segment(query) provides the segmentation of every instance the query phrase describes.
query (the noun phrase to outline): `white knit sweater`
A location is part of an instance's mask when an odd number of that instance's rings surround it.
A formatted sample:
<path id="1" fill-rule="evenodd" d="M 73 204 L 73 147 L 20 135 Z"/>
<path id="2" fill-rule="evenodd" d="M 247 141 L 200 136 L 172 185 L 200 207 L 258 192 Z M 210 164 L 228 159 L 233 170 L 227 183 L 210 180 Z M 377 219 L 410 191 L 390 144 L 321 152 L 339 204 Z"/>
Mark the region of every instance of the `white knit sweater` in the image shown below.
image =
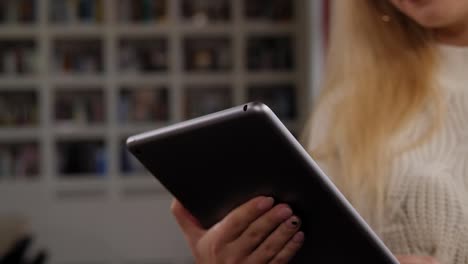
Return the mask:
<path id="1" fill-rule="evenodd" d="M 386 245 L 391 249 L 394 254 L 403 255 L 428 255 L 436 257 L 442 264 L 468 264 L 468 48 L 448 46 L 441 46 L 442 62 L 439 78 L 446 104 L 443 124 L 432 138 L 420 146 L 404 153 L 398 157 L 392 165 L 389 182 L 386 213 L 387 224 L 380 234 Z M 307 147 L 314 148 L 325 136 L 328 118 L 333 110 L 333 102 L 323 104 L 317 113 L 318 117 L 312 126 L 312 137 Z M 422 113 L 398 136 L 397 145 L 404 144 L 418 136 L 427 126 L 428 118 Z M 332 164 L 323 164 L 319 163 L 327 173 L 327 167 Z"/>

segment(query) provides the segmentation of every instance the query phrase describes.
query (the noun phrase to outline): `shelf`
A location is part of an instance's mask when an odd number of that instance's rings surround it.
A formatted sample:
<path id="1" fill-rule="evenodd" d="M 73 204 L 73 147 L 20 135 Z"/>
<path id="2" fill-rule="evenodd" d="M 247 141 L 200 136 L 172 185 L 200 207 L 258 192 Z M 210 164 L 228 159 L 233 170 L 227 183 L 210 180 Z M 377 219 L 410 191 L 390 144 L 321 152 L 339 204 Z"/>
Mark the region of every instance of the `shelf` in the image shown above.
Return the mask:
<path id="1" fill-rule="evenodd" d="M 75 125 L 71 124 L 69 125 L 61 124 L 56 124 L 53 129 L 57 139 L 71 139 L 75 140 L 98 139 L 103 139 L 106 135 L 107 129 L 105 125 L 92 125 L 88 126 L 84 125 Z"/>
<path id="2" fill-rule="evenodd" d="M 297 120 L 305 116 L 302 98 L 308 97 L 305 60 L 296 60 L 308 50 L 297 50 L 299 41 L 311 39 L 309 27 L 301 18 L 307 18 L 307 8 L 294 8 L 304 10 L 304 14 L 293 13 L 291 20 L 281 19 L 263 3 L 259 5 L 257 19 L 249 19 L 245 9 L 252 0 L 125 0 L 131 6 L 142 5 L 134 10 L 127 9 L 119 0 L 37 0 L 35 20 L 32 24 L 0 24 L 0 42 L 3 48 L 0 58 L 0 87 L 5 124 L 30 124 L 26 126 L 0 126 L 0 169 L 5 175 L 30 171 L 35 178 L 0 177 L 0 194 L 6 208 L 18 208 L 18 213 L 26 215 L 33 224 L 47 215 L 68 217 L 70 211 L 78 216 L 89 213 L 88 205 L 92 205 L 93 212 L 103 212 L 107 209 L 138 204 L 135 213 L 155 210 L 154 218 L 166 213 L 171 196 L 160 183 L 124 146 L 127 137 L 165 127 L 186 119 L 230 107 L 258 94 L 272 97 L 281 112 L 282 101 L 292 101 L 295 106 L 294 120 L 283 119 L 286 126 L 297 134 L 303 126 Z M 144 248 L 137 257 L 122 257 L 115 251 L 108 257 L 101 258 L 102 247 L 96 243 L 85 260 L 74 254 L 62 254 L 56 258 L 63 263 L 99 262 L 142 263 L 158 260 L 157 252 Z M 100 221 L 66 223 L 50 230 L 39 228 L 37 234 L 51 232 L 50 241 L 60 241 L 62 229 L 71 230 L 73 237 L 92 222 L 94 227 L 106 233 L 106 225 L 112 221 L 113 214 L 103 214 Z M 285 70 L 250 71 L 249 66 L 267 68 L 277 62 L 276 57 L 283 57 L 289 47 L 294 51 L 291 55 L 294 68 L 289 72 Z M 176 249 L 159 256 L 162 261 L 177 263 L 186 261 L 178 239 Z M 294 89 L 295 100 L 279 100 L 290 97 L 268 90 L 275 85 Z M 164 237 L 150 236 L 145 239 L 164 251 Z M 29 158 L 34 147 L 34 171 L 24 164 L 23 157 Z M 71 247 L 79 247 L 89 234 L 83 234 L 69 243 Z M 173 232 L 171 223 L 163 221 L 161 227 L 169 236 Z M 139 222 L 142 231 L 149 229 L 151 221 Z M 248 51 L 258 56 L 259 63 L 252 64 Z M 228 16 L 220 8 L 222 1 L 229 4 Z M 134 243 L 142 240 L 138 236 L 128 236 L 128 241 Z M 34 210 L 38 203 L 54 210 Z M 60 244 L 50 247 L 51 252 L 60 252 Z M 183 2 L 195 7 L 188 11 L 183 10 Z M 35 118 L 28 119 L 27 112 L 31 107 Z M 289 65 L 272 67 L 290 69 Z M 265 88 L 266 92 L 251 92 Z M 102 6 L 93 4 L 98 1 L 102 2 Z M 33 73 L 21 75 L 14 72 Z M 5 0 L 14 3 L 24 1 Z M 276 41 L 287 38 L 292 41 Z M 129 225 L 135 222 L 129 217 Z M 113 248 L 122 246 L 112 243 Z M 151 5 L 160 7 L 151 10 Z M 293 1 L 302 5 L 304 1 Z"/>
<path id="3" fill-rule="evenodd" d="M 131 123 L 123 125 L 120 125 L 118 129 L 120 135 L 127 137 L 128 136 L 145 132 L 161 128 L 167 126 L 168 126 L 172 123 L 169 122 L 156 122 L 153 124 L 147 124 L 149 123 L 143 124 L 139 124 Z"/>
<path id="4" fill-rule="evenodd" d="M 104 75 L 102 74 L 56 74 L 52 73 L 51 76 L 51 80 L 54 85 L 75 86 L 100 86 L 104 85 L 106 79 Z"/>
<path id="5" fill-rule="evenodd" d="M 4 141 L 7 140 L 8 142 L 15 141 L 19 142 L 26 141 L 38 141 L 41 134 L 41 130 L 39 128 L 29 127 L 28 126 L 22 127 L 18 126 L 20 127 L 4 128 L 0 127 L 0 141 Z"/>
<path id="6" fill-rule="evenodd" d="M 295 24 L 289 23 L 280 23 L 274 24 L 276 23 L 260 22 L 250 22 L 245 24 L 245 29 L 246 27 L 247 34 L 264 35 L 277 35 L 292 34 L 297 30 L 297 26 Z"/>
<path id="7" fill-rule="evenodd" d="M 104 187 L 108 186 L 108 181 L 109 177 L 107 175 L 91 174 L 74 174 L 72 175 L 57 175 L 56 183 L 57 187 L 64 188 L 83 188 L 100 187 Z"/>
<path id="8" fill-rule="evenodd" d="M 19 39 L 26 39 L 35 38 L 37 35 L 39 31 L 39 27 L 37 26 L 25 25 L 1 25 L 0 28 L 0 38 L 5 39 Z"/>
<path id="9" fill-rule="evenodd" d="M 288 72 L 280 71 L 277 72 L 273 71 L 260 71 L 256 72 L 252 70 L 250 74 L 249 72 L 246 79 L 249 84 L 262 83 L 268 83 L 289 82 L 295 82 L 296 78 L 296 74 L 292 72 Z"/>
<path id="10" fill-rule="evenodd" d="M 50 35 L 54 37 L 58 37 L 61 39 L 67 39 L 67 37 L 75 40 L 78 34 L 80 38 L 93 37 L 101 37 L 104 33 L 104 27 L 100 25 L 84 24 L 72 24 L 68 25 L 55 25 L 49 26 L 50 31 Z"/>
<path id="11" fill-rule="evenodd" d="M 32 87 L 37 87 L 40 83 L 40 79 L 35 75 L 31 74 L 21 75 L 22 74 L 14 75 L 10 75 L 0 74 L 0 90 L 10 90 L 19 88 L 19 89 L 28 87 L 29 91 Z"/>
<path id="12" fill-rule="evenodd" d="M 194 35 L 198 36 L 202 35 L 203 36 L 213 36 L 211 35 L 229 36 L 232 34 L 233 28 L 232 24 L 228 23 L 216 23 L 203 25 L 199 25 L 192 23 L 187 23 L 187 22 L 179 26 L 179 30 L 185 35 L 190 36 Z"/>
<path id="13" fill-rule="evenodd" d="M 159 35 L 166 35 L 171 32 L 171 28 L 166 25 L 156 24 L 129 24 L 127 25 L 119 25 L 116 30 L 120 37 L 145 37 L 147 38 L 149 36 L 153 37 L 157 37 Z"/>
<path id="14" fill-rule="evenodd" d="M 229 73 L 220 73 L 222 72 L 216 73 L 218 72 L 212 73 L 195 73 L 191 72 L 185 74 L 184 83 L 187 84 L 232 84 L 234 80 L 235 82 L 235 77 L 233 74 Z"/>
<path id="15" fill-rule="evenodd" d="M 8 179 L 0 178 L 0 190 L 4 189 L 6 190 L 12 188 L 26 189 L 39 187 L 44 183 L 39 179 L 41 179 L 40 175 L 36 175 L 29 178 L 20 178 Z"/>
<path id="16" fill-rule="evenodd" d="M 48 194 L 48 190 L 44 187 L 44 183 L 41 179 L 40 174 L 36 178 L 30 179 L 17 179 L 0 179 L 0 192 L 2 195 L 2 202 L 6 203 L 11 201 L 15 201 L 15 206 L 17 209 L 20 203 L 26 203 L 37 202 L 38 197 L 43 197 Z"/>
<path id="17" fill-rule="evenodd" d="M 133 175 L 122 175 L 119 180 L 120 186 L 120 195 L 126 198 L 147 196 L 162 195 L 169 195 L 168 191 L 166 190 L 156 178 L 148 172 L 147 174 Z"/>
<path id="18" fill-rule="evenodd" d="M 60 199 L 93 199 L 105 197 L 109 194 L 109 185 L 106 179 L 108 175 L 94 175 L 90 174 L 88 175 L 75 175 L 57 176 L 61 178 L 56 180 L 55 189 L 55 196 Z"/>
<path id="19" fill-rule="evenodd" d="M 148 172 L 142 172 L 144 173 L 130 174 L 132 173 L 128 174 L 125 175 L 121 174 L 118 179 L 120 185 L 126 185 L 131 186 L 140 185 L 138 186 L 147 185 L 155 185 L 156 182 L 157 184 L 156 185 L 160 185 L 155 178 Z"/>
<path id="20" fill-rule="evenodd" d="M 119 74 L 119 75 L 116 79 L 119 84 L 124 85 L 159 85 L 157 84 L 165 85 L 169 83 L 170 78 L 169 74 L 165 73 L 160 73 L 154 74 L 150 73 L 148 74 Z"/>

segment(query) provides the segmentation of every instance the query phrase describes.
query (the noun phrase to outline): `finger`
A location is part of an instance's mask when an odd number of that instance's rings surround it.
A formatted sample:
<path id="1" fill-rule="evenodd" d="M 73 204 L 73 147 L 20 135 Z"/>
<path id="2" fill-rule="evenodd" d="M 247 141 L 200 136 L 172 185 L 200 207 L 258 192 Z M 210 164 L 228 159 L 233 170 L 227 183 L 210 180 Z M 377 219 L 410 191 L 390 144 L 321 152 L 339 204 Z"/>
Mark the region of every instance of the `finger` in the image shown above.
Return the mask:
<path id="1" fill-rule="evenodd" d="M 188 212 L 178 200 L 174 199 L 171 205 L 171 211 L 182 230 L 185 236 L 190 243 L 193 243 L 199 240 L 202 235 L 206 232 L 195 218 L 195 217 Z"/>
<path id="2" fill-rule="evenodd" d="M 287 242 L 287 243 L 279 253 L 274 257 L 272 261 L 270 261 L 270 264 L 282 264 L 289 263 L 299 250 L 303 244 L 304 240 L 304 233 L 300 231 L 295 234 L 291 240 Z"/>
<path id="3" fill-rule="evenodd" d="M 214 232 L 219 232 L 220 239 L 222 243 L 227 243 L 236 239 L 259 217 L 268 211 L 273 207 L 274 202 L 273 198 L 269 197 L 265 197 L 261 196 L 263 197 L 258 197 L 251 200 L 235 209 L 230 213 L 220 222 L 214 227 Z"/>
<path id="4" fill-rule="evenodd" d="M 236 241 L 232 246 L 247 254 L 251 254 L 273 231 L 285 221 L 292 216 L 293 213 L 289 206 L 281 204 L 276 206 L 272 209 L 256 220 L 248 227 Z M 294 232 L 290 235 L 292 235 L 296 232 Z"/>
<path id="5" fill-rule="evenodd" d="M 292 238 L 297 232 L 300 226 L 300 222 L 299 217 L 293 216 L 285 221 L 265 239 L 251 255 L 251 259 L 253 260 L 253 263 L 265 263 L 271 260 L 282 251 L 285 246 Z"/>

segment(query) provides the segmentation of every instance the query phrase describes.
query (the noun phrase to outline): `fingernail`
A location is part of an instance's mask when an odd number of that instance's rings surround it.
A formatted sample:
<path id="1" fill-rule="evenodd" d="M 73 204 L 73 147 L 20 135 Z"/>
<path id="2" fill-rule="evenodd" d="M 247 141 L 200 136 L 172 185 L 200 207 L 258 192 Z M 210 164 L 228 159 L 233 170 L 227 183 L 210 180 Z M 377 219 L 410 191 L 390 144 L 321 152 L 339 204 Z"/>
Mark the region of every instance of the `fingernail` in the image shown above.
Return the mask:
<path id="1" fill-rule="evenodd" d="M 290 217 L 291 216 L 293 212 L 292 211 L 289 207 L 286 206 L 282 208 L 278 211 L 278 217 L 282 219 L 286 219 Z"/>
<path id="2" fill-rule="evenodd" d="M 299 227 L 300 223 L 300 219 L 298 217 L 294 216 L 290 218 L 289 218 L 287 222 L 288 224 L 291 228 L 295 228 Z"/>
<path id="3" fill-rule="evenodd" d="M 266 197 L 262 199 L 261 200 L 257 206 L 259 210 L 264 211 L 271 208 L 272 207 L 274 203 L 274 199 L 271 197 Z"/>
<path id="4" fill-rule="evenodd" d="M 296 233 L 293 238 L 292 241 L 296 243 L 302 243 L 304 240 L 304 234 L 301 230 L 300 232 Z"/>

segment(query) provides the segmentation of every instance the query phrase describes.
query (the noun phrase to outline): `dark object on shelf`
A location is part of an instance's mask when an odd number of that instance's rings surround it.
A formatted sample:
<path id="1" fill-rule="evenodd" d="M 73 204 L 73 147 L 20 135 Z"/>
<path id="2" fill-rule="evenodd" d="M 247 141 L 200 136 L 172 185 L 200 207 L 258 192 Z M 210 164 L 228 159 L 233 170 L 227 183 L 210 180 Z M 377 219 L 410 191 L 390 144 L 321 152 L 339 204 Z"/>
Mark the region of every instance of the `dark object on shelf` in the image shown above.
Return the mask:
<path id="1" fill-rule="evenodd" d="M 275 70 L 290 71 L 294 69 L 294 54 L 293 39 L 288 36 L 263 36 L 261 37 L 250 37 L 247 46 L 247 65 L 249 70 Z"/>
<path id="2" fill-rule="evenodd" d="M 43 249 L 38 252 L 35 256 L 31 258 L 26 255 L 29 255 L 27 251 L 31 246 L 33 240 L 33 236 L 25 236 L 17 241 L 13 246 L 4 256 L 0 256 L 0 264 L 42 264 L 46 263 L 48 256 L 47 252 Z"/>
<path id="3" fill-rule="evenodd" d="M 119 20 L 123 22 L 143 22 L 141 23 L 159 22 L 165 20 L 167 13 L 167 0 L 121 0 L 118 2 Z"/>
<path id="4" fill-rule="evenodd" d="M 188 38 L 184 40 L 185 62 L 185 69 L 188 71 L 226 71 L 231 69 L 232 65 L 232 56 L 231 43 L 229 39 L 224 37 L 219 38 L 213 37 L 207 37 L 205 38 Z"/>
<path id="5" fill-rule="evenodd" d="M 225 22 L 231 20 L 231 5 L 232 1 L 226 0 L 183 0 L 181 7 L 182 13 L 184 18 L 193 20 L 194 22 L 203 24 L 209 21 L 221 21 Z"/>
<path id="6" fill-rule="evenodd" d="M 293 20 L 294 14 L 294 8 L 295 0 L 244 0 L 245 11 L 245 15 L 248 19 L 257 20 L 263 20 L 275 22 L 289 22 Z"/>
<path id="7" fill-rule="evenodd" d="M 4 91 L 0 92 L 0 128 L 5 127 L 33 126 L 38 125 L 39 118 L 38 101 L 38 97 L 37 92 L 33 91 Z"/>
<path id="8" fill-rule="evenodd" d="M 294 85 L 284 84 L 277 84 L 267 85 L 261 84 L 263 85 L 251 85 L 248 90 L 248 101 L 260 101 L 270 106 L 280 119 L 284 121 L 289 121 L 295 119 L 297 115 L 296 94 Z"/>
<path id="9" fill-rule="evenodd" d="M 118 114 L 119 112 L 119 121 L 122 123 L 144 123 L 165 122 L 169 120 L 169 103 L 168 90 L 165 88 L 143 87 L 133 87 L 131 88 L 126 88 L 122 89 L 120 96 Z"/>
<path id="10" fill-rule="evenodd" d="M 103 141 L 97 140 L 78 140 L 74 141 L 59 142 L 58 144 L 57 158 L 59 159 L 59 173 L 65 176 L 73 177 L 74 175 L 85 174 L 96 174 L 101 176 L 105 176 L 107 169 L 107 156 Z"/>
<path id="11" fill-rule="evenodd" d="M 192 118 L 200 116 L 219 111 L 223 109 L 231 107 L 233 105 L 232 90 L 227 86 L 203 87 L 197 87 L 193 86 L 186 89 L 185 102 L 185 118 Z"/>

